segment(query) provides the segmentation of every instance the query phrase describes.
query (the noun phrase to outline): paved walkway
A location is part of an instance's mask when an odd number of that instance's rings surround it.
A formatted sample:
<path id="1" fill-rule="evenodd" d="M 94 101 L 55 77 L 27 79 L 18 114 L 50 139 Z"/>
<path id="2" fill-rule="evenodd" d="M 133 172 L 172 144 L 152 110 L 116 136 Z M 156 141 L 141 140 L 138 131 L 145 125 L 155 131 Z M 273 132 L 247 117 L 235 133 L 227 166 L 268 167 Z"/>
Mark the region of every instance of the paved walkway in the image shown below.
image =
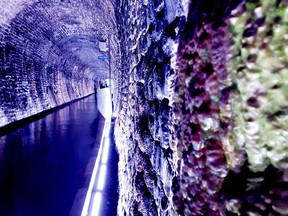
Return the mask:
<path id="1" fill-rule="evenodd" d="M 108 88 L 97 90 L 97 100 L 98 108 L 101 113 L 105 118 L 105 124 L 102 135 L 100 146 L 97 157 L 94 162 L 93 171 L 86 196 L 82 211 L 81 216 L 110 216 L 117 215 L 118 189 L 118 163 L 119 159 L 117 154 L 113 135 L 114 133 L 114 126 L 111 121 L 112 113 L 112 107 L 110 89 Z"/>
<path id="2" fill-rule="evenodd" d="M 85 98 L 72 103 L 60 109 L 11 132 L 10 133 L 0 137 L 0 214 L 4 216 L 50 216 L 81 215 L 84 203 L 91 180 L 94 165 L 101 148 L 102 135 L 105 119 L 102 114 L 98 112 L 97 105 L 103 109 L 103 104 L 95 98 L 95 94 Z M 110 140 L 108 148 L 108 155 L 106 163 L 100 162 L 106 165 L 105 183 L 102 187 L 101 192 L 102 197 L 100 209 L 104 215 L 116 215 L 116 208 L 118 196 L 117 193 L 118 182 L 117 177 L 117 165 L 118 161 L 111 129 L 107 133 L 106 138 Z M 93 192 L 91 198 L 94 198 L 94 192 L 99 192 L 98 188 L 93 187 Z M 103 114 L 107 117 L 107 109 Z M 99 184 L 97 178 L 95 184 Z M 92 209 L 91 204 L 88 209 Z M 106 88 L 103 92 L 107 92 Z"/>

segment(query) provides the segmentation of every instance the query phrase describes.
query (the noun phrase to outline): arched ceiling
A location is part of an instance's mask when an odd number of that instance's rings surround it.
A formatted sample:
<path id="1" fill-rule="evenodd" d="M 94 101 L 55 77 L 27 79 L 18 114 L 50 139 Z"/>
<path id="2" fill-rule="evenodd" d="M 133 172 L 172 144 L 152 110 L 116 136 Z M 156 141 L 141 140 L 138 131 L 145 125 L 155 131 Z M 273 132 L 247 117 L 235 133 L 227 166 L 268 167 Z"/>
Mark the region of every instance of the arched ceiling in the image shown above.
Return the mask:
<path id="1" fill-rule="evenodd" d="M 6 50 L 9 45 L 19 52 L 25 53 L 27 58 L 38 59 L 38 61 L 53 65 L 60 64 L 73 59 L 74 64 L 77 64 L 80 68 L 84 68 L 91 72 L 90 77 L 95 77 L 95 74 L 102 78 L 108 76 L 108 63 L 98 60 L 98 55 L 108 55 L 99 50 L 98 45 L 98 41 L 107 39 L 108 33 L 114 33 L 113 7 L 111 1 L 75 0 L 52 0 L 38 1 L 18 0 L 16 1 L 1 1 L 0 6 L 0 16 L 2 17 L 0 23 L 0 28 L 4 33 L 1 40 L 6 46 Z M 55 67 L 61 68 L 62 64 Z"/>

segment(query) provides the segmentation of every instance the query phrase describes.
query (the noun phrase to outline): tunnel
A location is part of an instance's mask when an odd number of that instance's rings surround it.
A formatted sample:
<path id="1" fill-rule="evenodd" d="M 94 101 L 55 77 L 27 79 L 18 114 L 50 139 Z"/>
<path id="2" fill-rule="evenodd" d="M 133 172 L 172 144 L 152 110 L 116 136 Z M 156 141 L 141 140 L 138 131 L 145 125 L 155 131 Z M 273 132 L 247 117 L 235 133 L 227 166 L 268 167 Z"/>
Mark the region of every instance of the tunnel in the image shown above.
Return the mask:
<path id="1" fill-rule="evenodd" d="M 10 2 L 2 1 L 1 22 L 1 80 L 3 81 L 1 89 L 1 126 L 3 126 L 79 98 L 86 96 L 94 91 L 94 83 L 101 79 L 109 78 L 108 67 L 107 62 L 100 62 L 97 57 L 102 54 L 98 47 L 99 41 L 107 40 L 108 35 L 115 32 L 115 19 L 109 11 L 113 11 L 113 5 L 103 2 L 83 1 L 41 1 L 37 2 L 27 1 Z M 112 16 L 108 20 L 106 16 Z"/>
<path id="2" fill-rule="evenodd" d="M 288 215 L 288 68 L 288 2 L 283 0 L 77 0 L 0 0 L 0 167 L 7 151 L 22 145 L 16 142 L 7 143 L 7 134 L 17 130 L 23 130 L 30 123 L 41 125 L 45 120 L 36 120 L 56 112 L 63 112 L 73 105 L 81 117 L 74 124 L 83 124 L 80 132 L 75 132 L 69 127 L 65 129 L 71 140 L 80 139 L 88 131 L 92 129 L 93 139 L 100 143 L 95 125 L 101 125 L 104 135 L 107 121 L 111 127 L 110 137 L 116 150 L 108 160 L 117 160 L 112 167 L 117 181 L 114 198 L 116 203 L 113 210 L 106 209 L 105 215 L 123 215 L 164 216 L 183 215 L 187 216 L 258 215 Z M 94 118 L 109 101 L 109 114 L 105 113 L 102 120 Z M 62 141 L 68 158 L 74 147 Z M 98 153 L 94 152 L 84 157 L 85 164 Z M 69 205 L 66 212 L 58 215 L 72 215 Z M 0 215 L 7 215 L 0 204 Z M 11 215 L 27 216 L 22 211 Z M 91 120 L 93 127 L 83 126 Z M 62 118 L 55 117 L 55 122 L 62 122 Z M 107 48 L 101 49 L 100 43 L 106 44 Z M 77 145 L 79 149 L 84 148 L 84 143 Z M 72 120 L 74 116 L 68 115 L 67 120 Z M 44 144 L 52 145 L 53 139 Z"/>

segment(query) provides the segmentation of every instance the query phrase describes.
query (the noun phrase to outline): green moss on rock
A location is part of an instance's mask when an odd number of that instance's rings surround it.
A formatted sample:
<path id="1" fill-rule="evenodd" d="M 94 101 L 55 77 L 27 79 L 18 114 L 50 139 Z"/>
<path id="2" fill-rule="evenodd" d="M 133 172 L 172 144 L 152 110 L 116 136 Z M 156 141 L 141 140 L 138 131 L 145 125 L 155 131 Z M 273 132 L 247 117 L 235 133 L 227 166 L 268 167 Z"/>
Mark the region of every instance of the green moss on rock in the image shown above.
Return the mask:
<path id="1" fill-rule="evenodd" d="M 234 17 L 230 19 L 230 26 L 232 42 L 232 57 L 229 68 L 230 72 L 238 85 L 242 100 L 241 107 L 244 119 L 245 130 L 232 138 L 237 140 L 240 134 L 245 134 L 245 149 L 247 153 L 250 167 L 253 171 L 263 171 L 270 164 L 278 168 L 283 166 L 281 162 L 287 158 L 288 138 L 287 134 L 288 80 L 287 68 L 288 64 L 288 9 L 284 1 L 277 7 L 276 1 L 265 0 L 254 3 L 250 2 L 246 3 L 246 12 L 238 17 Z M 236 116 L 239 127 L 243 126 L 243 121 Z"/>

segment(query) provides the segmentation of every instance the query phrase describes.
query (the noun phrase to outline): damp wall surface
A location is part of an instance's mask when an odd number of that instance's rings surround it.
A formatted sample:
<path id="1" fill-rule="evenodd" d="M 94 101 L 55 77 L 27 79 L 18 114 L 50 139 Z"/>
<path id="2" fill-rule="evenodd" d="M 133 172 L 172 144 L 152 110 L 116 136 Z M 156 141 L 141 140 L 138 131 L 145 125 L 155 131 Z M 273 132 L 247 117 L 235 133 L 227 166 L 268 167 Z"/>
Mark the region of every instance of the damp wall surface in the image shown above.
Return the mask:
<path id="1" fill-rule="evenodd" d="M 287 52 L 287 1 L 242 1 L 238 0 L 208 1 L 150 1 L 117 1 L 117 17 L 121 50 L 121 62 L 122 68 L 119 72 L 117 101 L 119 112 L 116 120 L 115 135 L 120 158 L 119 164 L 120 198 L 118 208 L 118 215 L 287 215 L 287 209 L 287 132 L 286 123 L 287 117 Z"/>
<path id="2" fill-rule="evenodd" d="M 122 79 L 118 81 L 121 86 L 118 91 L 120 108 L 116 122 L 115 131 L 116 143 L 119 153 L 119 172 L 120 198 L 118 206 L 118 215 L 172 215 L 174 211 L 171 207 L 173 193 L 171 189 L 173 176 L 175 175 L 175 160 L 174 153 L 170 146 L 171 132 L 169 125 L 171 114 L 170 96 L 168 79 L 174 72 L 171 66 L 171 57 L 176 34 L 175 30 L 181 18 L 176 18 L 176 13 L 182 13 L 181 8 L 172 1 L 117 1 L 117 16 L 121 49 L 121 62 L 122 66 L 119 77 Z M 167 11 L 167 3 L 170 8 Z"/>

